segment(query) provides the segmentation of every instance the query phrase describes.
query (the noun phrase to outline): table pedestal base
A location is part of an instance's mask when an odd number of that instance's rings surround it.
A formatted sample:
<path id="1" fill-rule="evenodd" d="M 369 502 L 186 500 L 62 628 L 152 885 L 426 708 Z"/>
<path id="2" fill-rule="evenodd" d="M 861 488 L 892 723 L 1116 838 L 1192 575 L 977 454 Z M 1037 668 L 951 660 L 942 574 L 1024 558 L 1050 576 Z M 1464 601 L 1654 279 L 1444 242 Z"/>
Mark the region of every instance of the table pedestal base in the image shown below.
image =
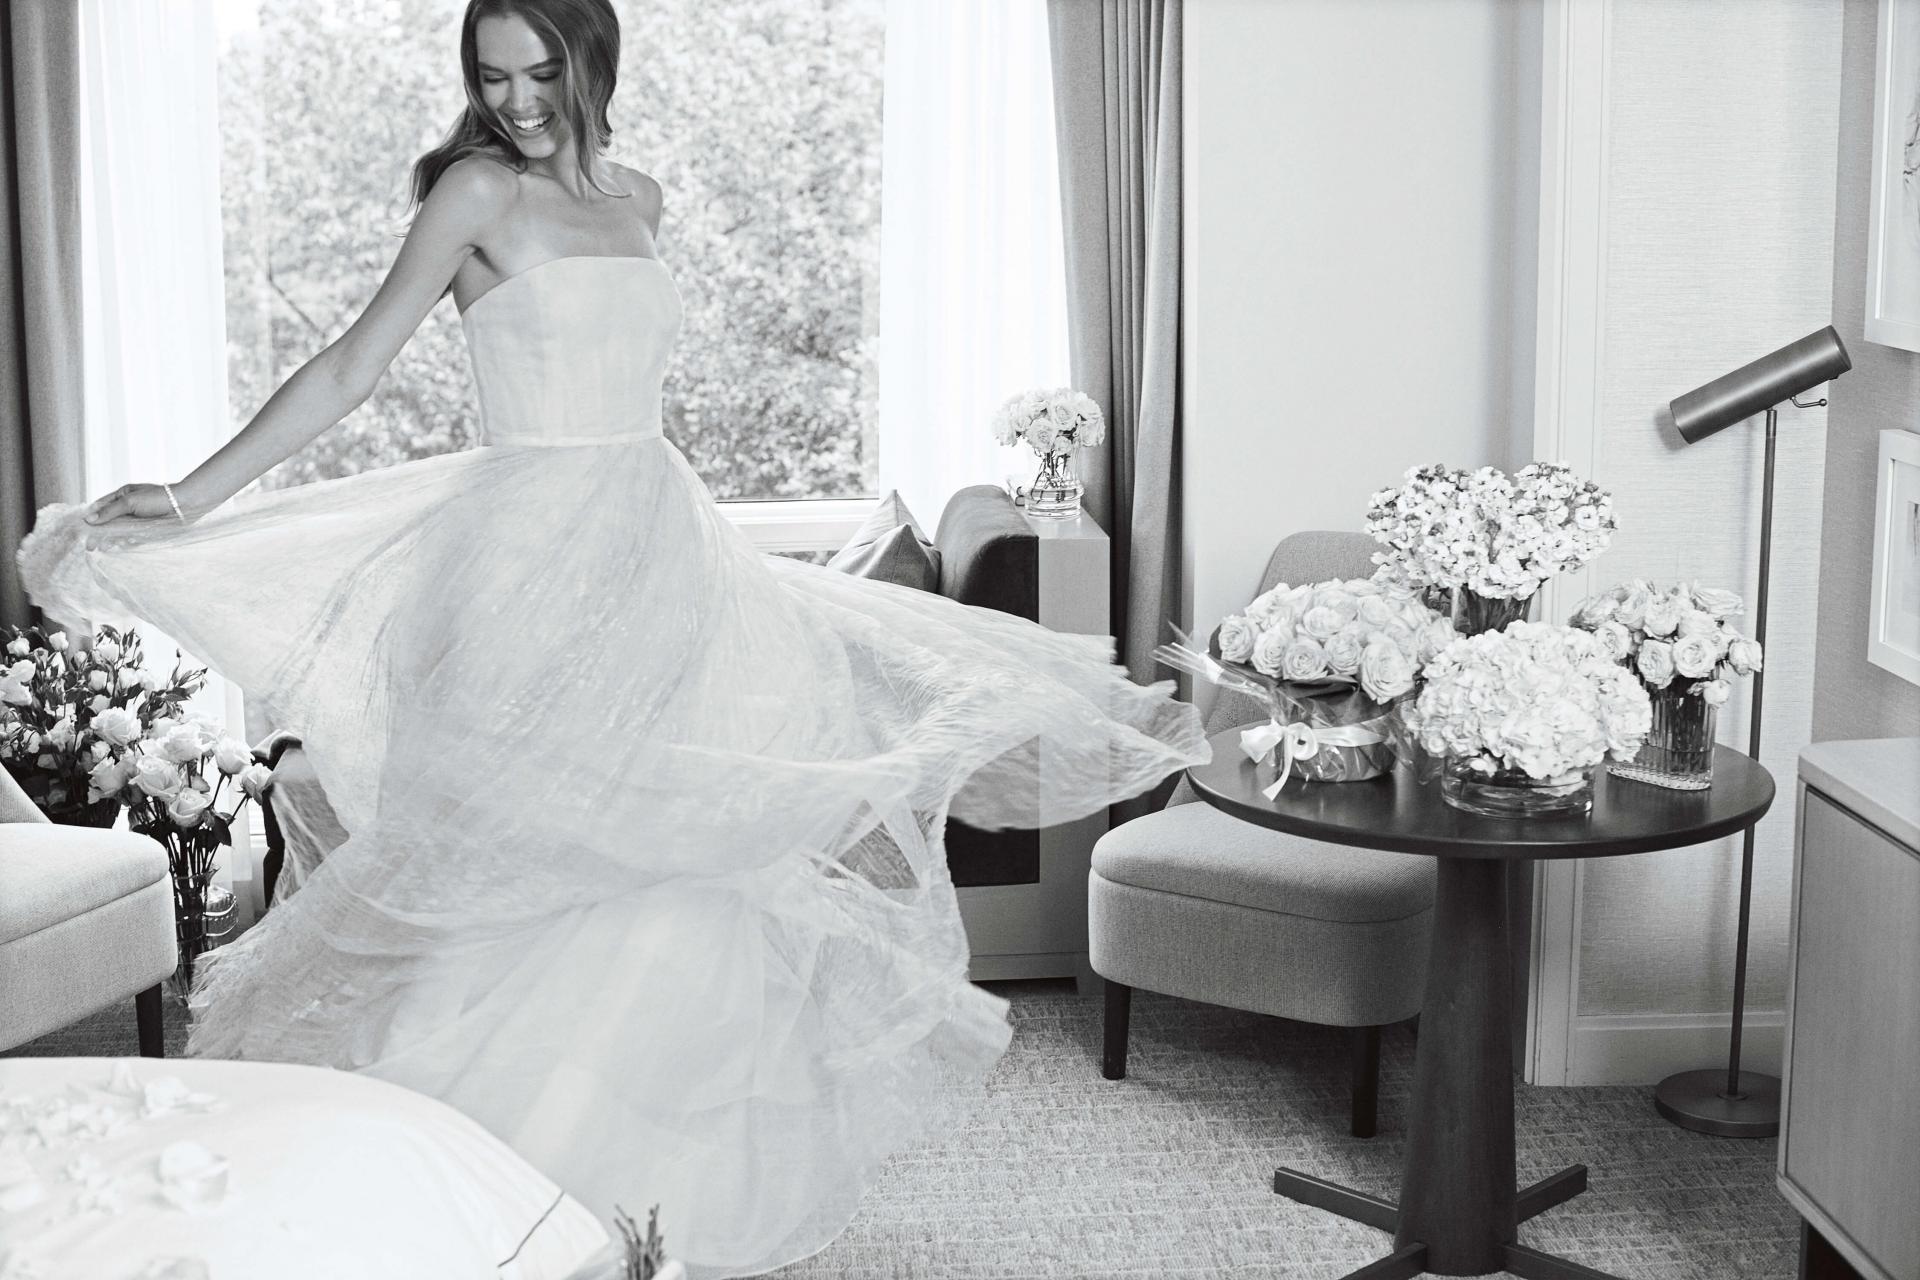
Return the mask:
<path id="1" fill-rule="evenodd" d="M 1586 1168 L 1578 1164 L 1526 1189 L 1516 1189 L 1509 1010 L 1510 978 L 1507 938 L 1507 870 L 1497 859 L 1443 858 L 1438 864 L 1428 974 L 1417 1047 L 1407 1146 L 1399 1201 L 1390 1202 L 1283 1167 L 1275 1173 L 1274 1191 L 1394 1234 L 1395 1252 L 1351 1274 L 1346 1280 L 1385 1280 L 1422 1274 L 1477 1276 L 1505 1271 L 1534 1280 L 1612 1280 L 1603 1273 L 1516 1243 L 1517 1224 L 1586 1190 Z"/>
<path id="2" fill-rule="evenodd" d="M 1282 1166 L 1274 1174 L 1274 1191 L 1291 1199 L 1399 1235 L 1399 1211 L 1395 1203 Z M 1619 1280 L 1610 1274 L 1509 1241 L 1498 1246 L 1499 1262 L 1493 1271 L 1505 1271 L 1528 1280 Z M 1430 1261 L 1426 1243 L 1414 1241 L 1401 1244 L 1394 1252 L 1348 1274 L 1343 1280 L 1404 1280 L 1424 1274 L 1489 1274 L 1485 1272 L 1445 1270 Z M 1587 1170 L 1585 1165 L 1574 1165 L 1520 1191 L 1516 1199 L 1517 1219 L 1523 1222 L 1587 1190 Z"/>

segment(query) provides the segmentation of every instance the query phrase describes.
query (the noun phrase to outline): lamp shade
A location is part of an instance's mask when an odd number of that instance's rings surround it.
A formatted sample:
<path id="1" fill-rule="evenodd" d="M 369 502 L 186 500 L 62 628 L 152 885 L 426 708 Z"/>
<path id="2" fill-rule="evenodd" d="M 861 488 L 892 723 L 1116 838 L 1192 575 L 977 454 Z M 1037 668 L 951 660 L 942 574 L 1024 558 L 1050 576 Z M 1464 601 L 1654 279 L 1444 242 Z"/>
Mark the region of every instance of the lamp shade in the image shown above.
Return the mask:
<path id="1" fill-rule="evenodd" d="M 1836 330 L 1830 325 L 1678 397 L 1670 405 L 1674 424 L 1689 445 L 1850 370 L 1852 364 Z"/>

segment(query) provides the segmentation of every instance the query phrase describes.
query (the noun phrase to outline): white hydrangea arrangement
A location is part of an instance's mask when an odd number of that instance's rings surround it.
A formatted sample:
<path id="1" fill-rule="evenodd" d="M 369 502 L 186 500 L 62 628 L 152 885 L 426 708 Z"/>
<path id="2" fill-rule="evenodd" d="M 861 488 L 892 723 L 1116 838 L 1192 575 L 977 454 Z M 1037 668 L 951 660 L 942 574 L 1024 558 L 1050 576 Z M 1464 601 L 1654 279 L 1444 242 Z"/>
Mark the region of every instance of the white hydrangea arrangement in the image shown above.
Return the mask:
<path id="1" fill-rule="evenodd" d="M 1728 626 L 1726 618 L 1740 614 L 1744 604 L 1736 593 L 1689 582 L 1662 584 L 1634 578 L 1581 602 L 1571 618 L 1572 625 L 1592 633 L 1607 656 L 1631 668 L 1650 691 L 1674 690 L 1683 696 L 1699 695 L 1709 706 L 1724 706 L 1730 695 L 1730 678 L 1747 676 L 1762 668 L 1761 644 Z"/>
<path id="2" fill-rule="evenodd" d="M 1490 777 L 1502 771 L 1518 771 L 1542 783 L 1567 780 L 1607 758 L 1632 761 L 1651 727 L 1651 705 L 1646 689 L 1606 651 L 1595 634 L 1572 627 L 1520 621 L 1503 630 L 1456 638 L 1426 665 L 1421 693 L 1401 707 L 1406 726 L 1430 754 L 1466 762 L 1469 768 Z"/>
<path id="3" fill-rule="evenodd" d="M 1470 472 L 1438 464 L 1408 469 L 1402 484 L 1371 495 L 1366 530 L 1388 549 L 1374 554 L 1378 577 L 1417 587 L 1463 588 L 1488 599 L 1527 599 L 1548 579 L 1589 562 L 1607 548 L 1614 526 L 1611 495 L 1559 464 L 1531 463 L 1510 477 L 1492 466 Z"/>
<path id="4" fill-rule="evenodd" d="M 1067 387 L 1026 391 L 1008 398 L 993 415 L 991 426 L 996 442 L 1007 447 L 1025 440 L 1041 458 L 1069 455 L 1077 447 L 1101 444 L 1105 434 L 1104 416 L 1091 396 Z"/>
<path id="5" fill-rule="evenodd" d="M 1274 680 L 1298 683 L 1334 682 L 1359 685 L 1370 698 L 1385 704 L 1411 691 L 1421 667 L 1455 637 L 1451 623 L 1424 605 L 1410 589 L 1365 578 L 1294 586 L 1282 582 L 1254 599 L 1242 613 L 1226 615 L 1218 632 L 1219 657 L 1225 662 L 1246 664 Z"/>

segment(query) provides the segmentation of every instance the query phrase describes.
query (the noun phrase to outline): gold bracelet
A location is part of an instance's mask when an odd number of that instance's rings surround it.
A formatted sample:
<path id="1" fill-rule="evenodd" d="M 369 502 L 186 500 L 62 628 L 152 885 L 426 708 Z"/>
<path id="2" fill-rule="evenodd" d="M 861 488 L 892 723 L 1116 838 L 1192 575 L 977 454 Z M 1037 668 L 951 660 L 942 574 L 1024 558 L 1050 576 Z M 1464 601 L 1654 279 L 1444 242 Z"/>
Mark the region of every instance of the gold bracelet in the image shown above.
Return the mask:
<path id="1" fill-rule="evenodd" d="M 162 482 L 162 487 L 178 520 L 183 524 L 187 523 L 180 507 L 169 484 Z"/>

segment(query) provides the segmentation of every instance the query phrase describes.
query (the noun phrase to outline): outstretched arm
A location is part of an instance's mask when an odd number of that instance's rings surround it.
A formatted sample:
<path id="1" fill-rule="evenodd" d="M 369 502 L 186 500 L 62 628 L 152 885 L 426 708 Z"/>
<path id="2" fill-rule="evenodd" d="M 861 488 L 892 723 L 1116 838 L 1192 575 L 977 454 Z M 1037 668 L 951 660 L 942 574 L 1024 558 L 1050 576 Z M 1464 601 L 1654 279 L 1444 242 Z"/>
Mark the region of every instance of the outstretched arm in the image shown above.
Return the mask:
<path id="1" fill-rule="evenodd" d="M 219 505 L 363 404 L 396 355 L 447 289 L 454 273 L 513 199 L 514 183 L 510 172 L 483 157 L 468 157 L 449 167 L 430 192 L 382 285 L 364 311 L 342 336 L 303 365 L 270 398 L 248 424 L 190 474 L 170 487 L 183 513 L 189 520 Z M 92 503 L 86 521 L 96 524 L 119 517 L 175 519 L 173 506 L 159 484 L 130 484 Z"/>

